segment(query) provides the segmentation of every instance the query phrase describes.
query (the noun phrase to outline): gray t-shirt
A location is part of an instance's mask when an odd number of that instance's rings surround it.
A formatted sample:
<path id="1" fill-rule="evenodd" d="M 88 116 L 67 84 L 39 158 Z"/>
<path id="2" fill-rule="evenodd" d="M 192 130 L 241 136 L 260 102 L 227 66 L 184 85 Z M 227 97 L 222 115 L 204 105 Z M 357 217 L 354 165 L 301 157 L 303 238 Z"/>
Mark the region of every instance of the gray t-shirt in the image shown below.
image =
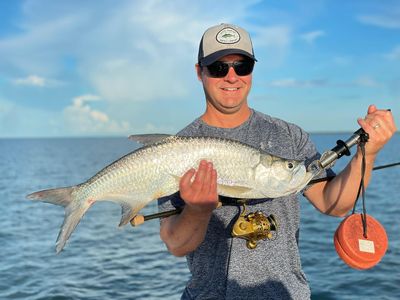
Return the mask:
<path id="1" fill-rule="evenodd" d="M 187 255 L 187 263 L 192 276 L 187 285 L 181 299 L 310 299 L 310 290 L 301 266 L 298 246 L 300 215 L 299 203 L 296 194 L 284 197 L 272 199 L 254 200 L 247 206 L 247 212 L 261 211 L 266 215 L 274 214 L 278 221 L 279 227 L 274 239 L 260 241 L 254 250 L 247 249 L 245 240 L 231 237 L 232 226 L 241 210 L 238 206 L 223 206 L 214 211 L 209 223 L 205 239 L 195 251 Z M 297 126 L 269 116 L 253 110 L 250 118 L 243 124 L 235 128 L 220 128 L 209 126 L 199 118 L 182 130 L 178 135 L 189 136 L 214 136 L 237 140 L 263 150 L 270 154 L 289 159 L 306 160 L 306 165 L 318 158 L 319 154 L 310 140 L 309 135 Z M 159 199 L 160 210 L 169 210 L 184 204 L 177 193 L 171 196 Z M 327 176 L 324 172 L 318 176 Z"/>

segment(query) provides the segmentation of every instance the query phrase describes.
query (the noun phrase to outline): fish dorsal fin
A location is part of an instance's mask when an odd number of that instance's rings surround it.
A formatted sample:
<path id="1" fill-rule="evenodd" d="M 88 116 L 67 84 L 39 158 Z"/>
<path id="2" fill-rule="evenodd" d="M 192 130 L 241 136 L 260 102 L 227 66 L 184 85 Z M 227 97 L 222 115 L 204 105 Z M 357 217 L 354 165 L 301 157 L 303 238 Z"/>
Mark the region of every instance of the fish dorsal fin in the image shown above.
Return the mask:
<path id="1" fill-rule="evenodd" d="M 140 143 L 145 146 L 151 145 L 162 141 L 169 138 L 174 137 L 174 135 L 164 134 L 138 134 L 136 135 L 131 135 L 130 134 L 129 139 L 137 142 Z"/>

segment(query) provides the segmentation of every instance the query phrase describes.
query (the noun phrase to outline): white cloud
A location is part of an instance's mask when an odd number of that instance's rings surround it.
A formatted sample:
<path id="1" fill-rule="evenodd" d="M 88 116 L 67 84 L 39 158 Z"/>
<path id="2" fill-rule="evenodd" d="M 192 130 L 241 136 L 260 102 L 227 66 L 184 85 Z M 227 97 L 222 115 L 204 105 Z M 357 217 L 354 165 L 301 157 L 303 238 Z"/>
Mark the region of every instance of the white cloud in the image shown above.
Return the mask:
<path id="1" fill-rule="evenodd" d="M 268 84 L 268 86 L 280 88 L 309 88 L 326 86 L 328 81 L 319 79 L 320 80 L 299 80 L 291 78 L 285 78 L 287 79 L 282 79 L 273 81 Z"/>
<path id="2" fill-rule="evenodd" d="M 31 75 L 24 78 L 18 78 L 12 81 L 17 85 L 36 86 L 43 87 L 46 85 L 46 79 L 42 77 L 35 75 Z"/>
<path id="3" fill-rule="evenodd" d="M 283 63 L 291 43 L 291 27 L 284 25 L 271 27 L 253 23 L 251 6 L 261 1 L 206 0 L 199 2 L 182 0 L 170 1 L 153 0 L 145 1 L 103 1 L 94 3 L 90 1 L 65 1 L 58 3 L 51 0 L 30 0 L 23 2 L 23 9 L 18 33 L 0 37 L 0 69 L 10 78 L 19 78 L 18 84 L 26 84 L 35 82 L 36 86 L 53 87 L 56 82 L 69 82 L 63 91 L 54 89 L 54 94 L 46 94 L 47 99 L 60 99 L 52 102 L 52 110 L 59 103 L 58 113 L 64 117 L 60 122 L 67 135 L 126 133 L 133 124 L 138 132 L 145 130 L 151 131 L 169 128 L 171 132 L 178 130 L 170 124 L 176 124 L 176 118 L 163 121 L 165 116 L 160 114 L 156 121 L 154 115 L 144 116 L 142 111 L 151 114 L 150 104 L 174 100 L 174 115 L 187 115 L 188 105 L 181 107 L 180 102 L 196 99 L 199 103 L 203 98 L 202 89 L 197 80 L 194 68 L 196 62 L 199 39 L 205 28 L 223 22 L 231 22 L 247 29 L 251 32 L 257 55 L 260 61 L 264 55 L 268 56 L 268 63 Z M 83 90 L 91 91 L 97 98 L 92 99 L 75 97 L 67 107 L 63 107 L 66 95 L 77 95 Z M 204 15 L 204 7 L 214 7 Z M 36 78 L 23 77 L 27 74 L 36 74 Z"/>
<path id="4" fill-rule="evenodd" d="M 310 44 L 314 43 L 316 39 L 320 38 L 321 37 L 325 36 L 325 32 L 321 30 L 315 30 L 317 31 L 313 31 L 305 33 L 301 35 L 300 36 L 301 39 Z"/>
<path id="5" fill-rule="evenodd" d="M 117 134 L 129 132 L 130 126 L 129 122 L 125 121 L 119 121 L 111 119 L 107 113 L 94 108 L 90 105 L 88 103 L 102 100 L 98 95 L 87 94 L 76 97 L 72 99 L 72 104 L 64 109 L 64 115 L 65 125 L 71 133 L 76 134 Z"/>
<path id="6" fill-rule="evenodd" d="M 354 83 L 356 86 L 367 87 L 379 87 L 380 85 L 376 80 L 368 76 L 362 76 L 358 78 L 354 81 Z"/>
<path id="7" fill-rule="evenodd" d="M 74 98 L 73 99 L 73 105 L 77 107 L 82 107 L 85 101 L 86 102 L 95 101 L 99 101 L 101 98 L 99 96 L 90 94 L 86 94 L 84 95 L 78 96 Z"/>
<path id="8" fill-rule="evenodd" d="M 292 78 L 289 78 L 277 80 L 268 83 L 268 86 L 272 87 L 281 88 L 307 88 L 330 87 L 363 87 L 374 88 L 382 86 L 376 80 L 369 76 L 361 76 L 350 82 L 344 82 L 340 83 L 336 82 L 331 82 L 327 80 L 323 79 L 305 80 L 300 80 Z"/>
<path id="9" fill-rule="evenodd" d="M 386 4 L 386 6 L 376 8 L 374 13 L 366 14 L 362 14 L 356 17 L 358 21 L 364 24 L 371 25 L 384 28 L 393 29 L 400 29 L 400 7 L 398 1 L 395 1 L 391 3 L 382 2 L 382 4 Z"/>
<path id="10" fill-rule="evenodd" d="M 84 81 L 90 84 L 92 89 L 107 102 L 160 101 L 165 99 L 190 97 L 194 86 L 197 82 L 194 70 L 199 39 L 204 29 L 222 21 L 242 20 L 248 7 L 259 1 L 234 1 L 234 5 L 229 1 L 216 1 L 206 0 L 198 3 L 180 0 L 172 2 L 156 0 L 142 1 L 118 1 L 117 3 L 105 1 L 95 5 L 91 2 L 71 1 L 56 4 L 49 0 L 24 1 L 24 21 L 20 26 L 23 33 L 0 40 L 0 57 L 8 57 L 0 62 L 0 68 L 12 69 L 14 73 L 39 73 L 47 77 L 60 78 L 64 72 L 64 57 L 72 57 L 76 60 L 79 74 Z M 207 6 L 214 7 L 203 18 L 198 17 Z"/>

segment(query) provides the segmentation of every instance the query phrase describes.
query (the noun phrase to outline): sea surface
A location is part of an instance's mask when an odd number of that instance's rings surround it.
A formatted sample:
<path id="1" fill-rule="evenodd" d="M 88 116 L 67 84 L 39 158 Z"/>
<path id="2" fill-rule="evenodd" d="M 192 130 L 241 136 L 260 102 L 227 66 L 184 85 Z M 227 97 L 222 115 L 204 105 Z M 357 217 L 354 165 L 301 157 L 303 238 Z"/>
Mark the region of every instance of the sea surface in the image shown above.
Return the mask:
<path id="1" fill-rule="evenodd" d="M 63 208 L 49 204 L 33 202 L 24 198 L 27 194 L 41 189 L 72 185 L 82 182 L 113 161 L 136 148 L 137 144 L 124 138 L 55 138 L 51 139 L 0 139 L 0 299 L 23 299 L 27 300 L 58 299 L 178 299 L 189 276 L 185 259 L 171 256 L 159 238 L 159 221 L 153 220 L 135 228 L 128 225 L 122 228 L 117 227 L 120 217 L 120 206 L 110 202 L 97 203 L 91 208 L 82 220 L 61 254 L 55 255 L 55 242 L 64 215 Z M 300 246 L 303 267 L 311 286 L 313 299 L 400 299 L 400 166 L 373 172 L 372 180 L 367 192 L 367 211 L 385 227 L 389 238 L 389 248 L 381 262 L 372 269 L 361 271 L 351 269 L 338 258 L 333 245 L 333 235 L 342 219 L 320 214 L 305 198 L 301 198 L 302 206 Z M 378 156 L 376 166 L 400 161 L 400 137 L 398 133 Z M 335 134 L 313 134 L 312 138 L 321 152 L 332 148 L 338 139 L 346 139 L 350 133 Z M 338 173 L 349 160 L 345 157 L 339 160 L 334 168 Z M 145 213 L 157 212 L 154 203 L 144 209 Z"/>

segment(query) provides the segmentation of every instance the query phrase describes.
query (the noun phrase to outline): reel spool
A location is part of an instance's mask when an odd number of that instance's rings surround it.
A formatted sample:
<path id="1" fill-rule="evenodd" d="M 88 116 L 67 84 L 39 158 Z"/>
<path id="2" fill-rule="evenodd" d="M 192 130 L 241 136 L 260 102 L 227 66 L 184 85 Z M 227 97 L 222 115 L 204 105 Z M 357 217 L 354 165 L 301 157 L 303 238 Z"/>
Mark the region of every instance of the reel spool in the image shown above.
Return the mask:
<path id="1" fill-rule="evenodd" d="M 386 232 L 383 226 L 375 219 L 369 215 L 366 215 L 367 236 L 364 236 L 364 231 L 362 219 L 363 215 L 361 214 L 352 214 L 344 219 L 336 230 L 334 237 L 334 243 L 337 254 L 347 265 L 355 269 L 362 270 L 371 268 L 378 264 L 385 254 L 388 246 L 388 240 Z"/>

